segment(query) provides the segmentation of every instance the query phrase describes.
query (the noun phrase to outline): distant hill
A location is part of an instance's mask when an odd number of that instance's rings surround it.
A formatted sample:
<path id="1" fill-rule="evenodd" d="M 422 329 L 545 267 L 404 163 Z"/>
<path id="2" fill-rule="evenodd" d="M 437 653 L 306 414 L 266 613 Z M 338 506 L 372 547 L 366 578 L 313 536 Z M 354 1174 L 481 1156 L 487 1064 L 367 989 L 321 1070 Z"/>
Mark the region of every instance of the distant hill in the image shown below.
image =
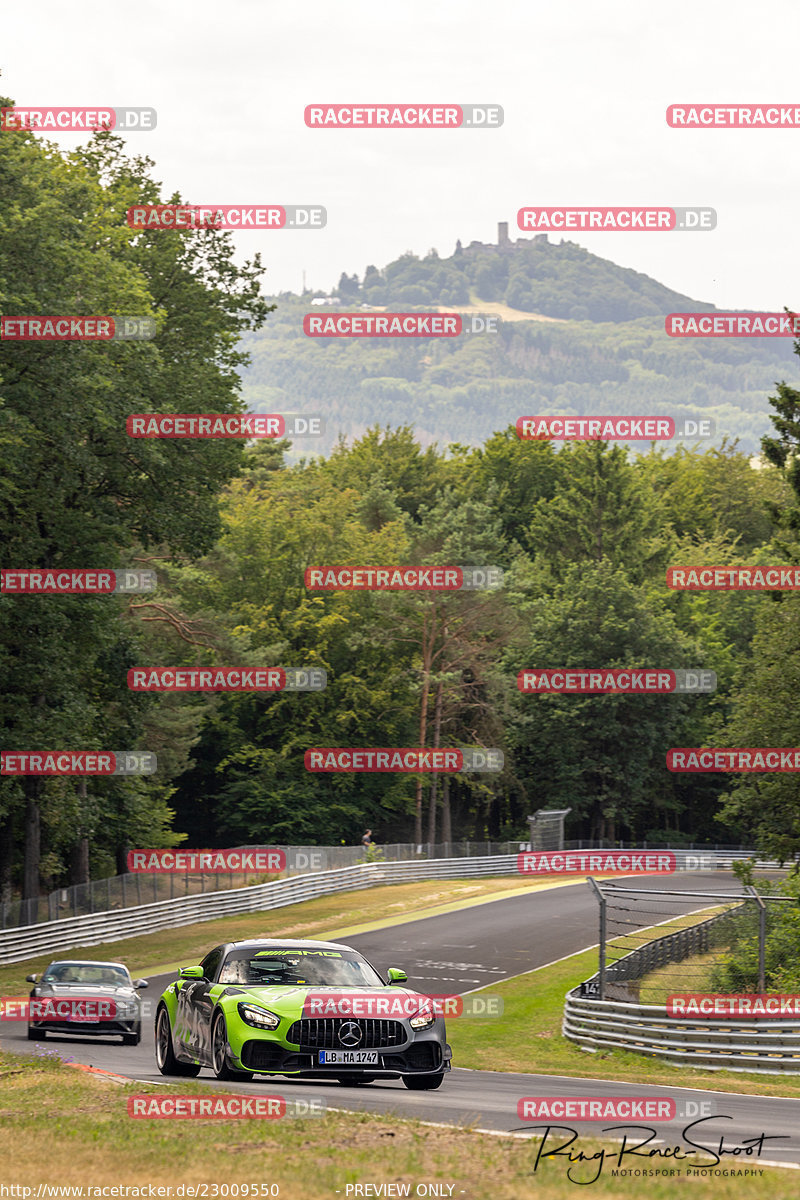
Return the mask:
<path id="1" fill-rule="evenodd" d="M 504 224 L 499 227 L 497 246 L 474 241 L 463 249 L 459 241 L 451 258 L 441 259 L 434 252 L 423 259 L 407 253 L 380 271 L 369 265 L 362 280 L 343 274 L 337 294 L 346 299 L 378 306 L 394 307 L 437 305 L 445 307 L 470 303 L 470 299 L 501 302 L 516 310 L 576 321 L 619 322 L 660 315 L 690 307 L 694 311 L 711 311 L 715 306 L 694 301 L 665 287 L 645 275 L 596 256 L 572 242 L 550 243 L 546 233 L 510 241 Z"/>
<path id="2" fill-rule="evenodd" d="M 739 438 L 742 449 L 757 454 L 761 435 L 769 431 L 767 398 L 778 380 L 797 381 L 798 367 L 791 339 L 672 340 L 664 333 L 663 316 L 672 311 L 714 311 L 716 307 L 673 291 L 647 276 L 600 258 L 571 242 L 549 243 L 546 234 L 510 242 L 501 224 L 497 245 L 474 242 L 446 258 L 406 254 L 380 270 L 368 265 L 363 277 L 343 275 L 331 299 L 344 309 L 383 308 L 400 311 L 454 309 L 502 313 L 498 332 L 447 339 L 307 339 L 301 321 L 316 293 L 272 297 L 279 306 L 262 331 L 244 340 L 254 362 L 243 374 L 243 396 L 249 408 L 261 411 L 301 410 L 323 412 L 329 425 L 326 438 L 297 444 L 296 451 L 315 453 L 328 450 L 341 432 L 356 437 L 372 424 L 414 424 L 423 441 L 477 443 L 521 416 L 534 413 L 711 415 L 720 437 Z"/>

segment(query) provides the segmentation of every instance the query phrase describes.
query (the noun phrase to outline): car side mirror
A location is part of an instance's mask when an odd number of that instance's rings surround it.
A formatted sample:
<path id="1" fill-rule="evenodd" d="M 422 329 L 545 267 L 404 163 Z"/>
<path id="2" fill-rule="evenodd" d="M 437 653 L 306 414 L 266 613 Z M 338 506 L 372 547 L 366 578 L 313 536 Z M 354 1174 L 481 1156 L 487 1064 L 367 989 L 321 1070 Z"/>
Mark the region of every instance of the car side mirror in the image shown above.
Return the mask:
<path id="1" fill-rule="evenodd" d="M 149 987 L 149 982 L 145 979 L 138 979 L 134 984 L 134 989 L 143 989 Z"/>
<path id="2" fill-rule="evenodd" d="M 181 967 L 179 971 L 179 978 L 184 979 L 198 980 L 204 978 L 203 968 L 199 965 L 193 965 L 191 966 Z"/>
<path id="3" fill-rule="evenodd" d="M 392 967 L 388 971 L 388 979 L 389 983 L 403 983 L 408 981 L 408 977 L 405 971 L 401 969 Z"/>
<path id="4" fill-rule="evenodd" d="M 30 974 L 26 976 L 26 981 L 32 983 L 36 983 L 38 976 L 37 974 Z"/>

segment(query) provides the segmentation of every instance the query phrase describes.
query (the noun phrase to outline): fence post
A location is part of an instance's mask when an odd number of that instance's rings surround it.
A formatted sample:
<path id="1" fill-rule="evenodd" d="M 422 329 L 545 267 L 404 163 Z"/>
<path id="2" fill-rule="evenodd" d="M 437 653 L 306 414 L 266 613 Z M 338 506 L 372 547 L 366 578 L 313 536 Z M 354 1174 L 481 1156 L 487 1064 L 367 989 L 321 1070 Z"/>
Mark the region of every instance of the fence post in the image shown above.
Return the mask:
<path id="1" fill-rule="evenodd" d="M 599 906 L 599 948 L 598 971 L 598 984 L 599 994 L 598 998 L 602 1001 L 605 996 L 606 956 L 606 899 L 594 879 L 590 876 L 587 881 L 598 900 Z"/>
<path id="2" fill-rule="evenodd" d="M 746 890 L 756 901 L 759 907 L 758 962 L 758 991 L 761 995 L 766 991 L 765 980 L 765 951 L 766 929 L 766 905 L 754 886 L 748 886 Z"/>

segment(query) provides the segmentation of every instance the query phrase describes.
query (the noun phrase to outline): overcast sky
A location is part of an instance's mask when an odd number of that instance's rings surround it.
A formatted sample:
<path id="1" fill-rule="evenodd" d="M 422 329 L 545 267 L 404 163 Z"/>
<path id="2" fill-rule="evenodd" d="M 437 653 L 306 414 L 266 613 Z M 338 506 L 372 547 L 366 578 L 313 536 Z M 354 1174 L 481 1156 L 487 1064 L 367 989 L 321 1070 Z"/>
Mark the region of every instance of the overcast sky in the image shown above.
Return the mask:
<path id="1" fill-rule="evenodd" d="M 800 173 L 800 130 L 672 130 L 665 124 L 666 105 L 683 101 L 799 103 L 800 4 L 795 0 L 704 0 L 662 7 L 636 0 L 570 0 L 562 5 L 534 0 L 339 0 L 283 0 L 190 0 L 186 3 L 39 0 L 33 8 L 7 3 L 0 28 L 0 85 L 20 105 L 151 105 L 159 111 L 156 131 L 127 135 L 130 149 L 155 159 L 154 177 L 193 203 L 323 204 L 329 216 L 322 231 L 255 231 L 235 235 L 242 256 L 258 247 L 268 267 L 265 291 L 300 290 L 305 269 L 308 287 L 330 289 L 344 270 L 362 275 L 367 262 L 381 266 L 405 251 L 451 253 L 457 238 L 495 242 L 497 222 L 505 219 L 516 237 L 516 212 L 522 205 L 711 205 L 719 216 L 715 232 L 569 234 L 593 252 L 650 275 L 671 287 L 722 307 L 779 309 L 798 305 L 798 177 Z M 492 102 L 503 106 L 506 121 L 500 130 L 312 130 L 304 127 L 304 107 L 311 102 Z M 55 138 L 64 148 L 79 143 L 81 134 L 63 134 Z"/>

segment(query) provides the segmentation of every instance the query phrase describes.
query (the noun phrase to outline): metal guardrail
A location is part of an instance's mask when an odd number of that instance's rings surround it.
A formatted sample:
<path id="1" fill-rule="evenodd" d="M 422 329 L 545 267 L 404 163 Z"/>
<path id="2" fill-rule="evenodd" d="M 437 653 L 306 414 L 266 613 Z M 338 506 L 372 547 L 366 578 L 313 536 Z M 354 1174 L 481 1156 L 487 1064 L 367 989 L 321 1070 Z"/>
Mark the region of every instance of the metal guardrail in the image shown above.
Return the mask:
<path id="1" fill-rule="evenodd" d="M 617 1048 L 683 1065 L 710 1070 L 732 1069 L 754 1073 L 781 1073 L 800 1074 L 800 1019 L 737 1018 L 713 1020 L 668 1017 L 665 1007 L 582 997 L 575 988 L 566 997 L 562 1030 L 566 1037 L 589 1049 Z"/>
<path id="2" fill-rule="evenodd" d="M 652 970 L 708 949 L 712 929 L 746 907 L 746 901 L 706 920 L 651 941 L 606 967 L 605 998 L 600 1000 L 597 974 L 566 994 L 562 1029 L 563 1035 L 587 1049 L 618 1048 L 680 1064 L 712 1070 L 732 1069 L 754 1073 L 800 1073 L 800 1019 L 732 1018 L 715 1020 L 668 1016 L 666 1006 L 640 1004 L 634 991 L 637 981 Z"/>
<path id="3" fill-rule="evenodd" d="M 0 902 L 0 930 L 116 910 L 183 897 L 239 888 L 265 882 L 265 872 L 253 870 L 237 876 L 232 873 L 194 870 L 183 872 L 132 872 L 56 889 L 46 895 Z M 514 853 L 526 844 L 519 841 L 471 841 L 435 844 L 396 843 L 374 846 L 369 854 L 363 845 L 313 846 L 275 845 L 288 856 L 284 878 L 313 871 L 350 867 L 373 861 L 417 861 L 421 859 L 475 857 Z M 247 846 L 233 849 L 249 850 L 257 847 Z"/>
<path id="4" fill-rule="evenodd" d="M 274 909 L 342 891 L 356 890 L 384 884 L 419 881 L 431 878 L 446 879 L 475 878 L 518 874 L 518 853 L 470 858 L 429 859 L 406 862 L 379 862 L 306 874 L 254 886 L 165 900 L 139 906 L 30 925 L 0 932 L 0 964 L 19 962 L 36 955 L 82 946 L 88 946 L 215 919 L 228 915 Z M 679 850 L 675 853 L 678 870 L 696 870 L 698 854 Z M 723 868 L 730 865 L 725 856 L 708 854 L 708 862 Z"/>
<path id="5" fill-rule="evenodd" d="M 0 964 L 19 962 L 36 955 L 82 946 L 90 946 L 214 919 L 234 914 L 271 910 L 342 891 L 363 889 L 382 884 L 420 881 L 428 878 L 455 879 L 513 874 L 517 873 L 517 854 L 479 858 L 431 860 L 403 863 L 375 863 L 310 874 L 254 886 L 168 900 L 121 910 L 59 920 L 0 932 Z"/>
<path id="6" fill-rule="evenodd" d="M 132 872 L 57 889 L 48 894 L 24 899 L 17 898 L 0 902 L 0 930 L 104 912 L 214 891 L 230 890 L 265 881 L 262 872 L 252 871 L 248 877 L 237 878 L 229 873 L 190 871 L 178 873 Z M 672 849 L 658 844 L 611 842 L 606 839 L 600 841 L 576 840 L 548 846 L 516 840 L 499 842 L 481 840 L 441 843 L 406 843 L 378 844 L 368 855 L 364 846 L 275 846 L 287 854 L 286 878 L 312 870 L 345 868 L 371 861 L 397 862 L 500 855 L 533 849 L 589 850 L 594 849 L 649 850 Z M 681 848 L 687 853 L 701 856 L 706 853 L 725 856 L 728 862 L 750 855 L 752 851 L 739 847 L 717 844 L 703 847 L 692 845 Z M 236 847 L 248 850 L 256 847 Z"/>

